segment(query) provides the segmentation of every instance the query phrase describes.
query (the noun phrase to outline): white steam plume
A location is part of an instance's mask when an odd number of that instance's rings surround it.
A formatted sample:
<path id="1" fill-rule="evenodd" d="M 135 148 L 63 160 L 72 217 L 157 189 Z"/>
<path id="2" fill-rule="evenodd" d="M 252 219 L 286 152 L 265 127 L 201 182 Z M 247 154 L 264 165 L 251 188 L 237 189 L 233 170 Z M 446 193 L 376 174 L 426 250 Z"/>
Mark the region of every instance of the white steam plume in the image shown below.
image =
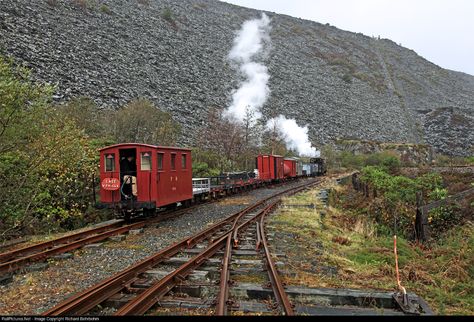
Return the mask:
<path id="1" fill-rule="evenodd" d="M 308 138 L 308 126 L 300 127 L 294 119 L 287 119 L 284 115 L 280 115 L 277 117 L 269 120 L 266 125 L 267 129 L 272 130 L 275 126 L 282 135 L 288 148 L 295 150 L 302 156 L 313 157 L 320 157 L 320 151 L 318 151 L 313 147 L 311 145 Z"/>
<path id="2" fill-rule="evenodd" d="M 234 44 L 228 56 L 230 60 L 238 65 L 238 69 L 245 79 L 241 84 L 239 88 L 233 92 L 231 105 L 224 111 L 223 116 L 241 122 L 245 119 L 247 109 L 254 114 L 254 122 L 262 117 L 260 109 L 266 102 L 270 94 L 268 83 L 270 77 L 267 67 L 261 63 L 255 61 L 268 51 L 270 44 L 270 19 L 263 12 L 261 18 L 245 21 L 234 39 Z M 294 119 L 286 119 L 284 115 L 280 115 L 276 118 L 272 119 L 267 122 L 267 128 L 273 130 L 273 122 L 277 122 L 278 131 L 283 135 L 288 148 L 296 150 L 300 154 L 305 156 L 314 157 L 319 156 L 319 151 L 312 147 L 308 137 L 308 127 L 299 127 Z"/>
<path id="3" fill-rule="evenodd" d="M 263 53 L 266 45 L 270 42 L 269 31 L 270 33 L 270 20 L 263 12 L 261 18 L 250 20 L 244 22 L 234 41 L 234 45 L 228 56 L 230 60 L 238 64 L 239 70 L 245 78 L 240 87 L 232 95 L 232 103 L 224 112 L 224 116 L 230 118 L 234 118 L 241 122 L 244 120 L 247 107 L 253 114 L 255 119 L 259 119 L 261 115 L 260 109 L 269 97 L 270 91 L 268 85 L 269 76 L 267 68 L 263 64 L 253 61 L 257 55 Z"/>

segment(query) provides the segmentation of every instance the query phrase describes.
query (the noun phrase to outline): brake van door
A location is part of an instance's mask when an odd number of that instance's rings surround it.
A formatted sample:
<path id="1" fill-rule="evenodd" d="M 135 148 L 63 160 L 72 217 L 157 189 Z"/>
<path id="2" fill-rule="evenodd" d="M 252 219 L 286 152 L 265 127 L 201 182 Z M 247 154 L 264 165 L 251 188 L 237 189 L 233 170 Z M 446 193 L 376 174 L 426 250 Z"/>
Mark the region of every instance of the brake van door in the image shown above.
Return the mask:
<path id="1" fill-rule="evenodd" d="M 149 203 L 155 200 L 153 192 L 154 188 L 152 183 L 153 157 L 153 150 L 147 147 L 138 149 L 137 158 L 137 200 L 140 202 L 145 202 Z"/>

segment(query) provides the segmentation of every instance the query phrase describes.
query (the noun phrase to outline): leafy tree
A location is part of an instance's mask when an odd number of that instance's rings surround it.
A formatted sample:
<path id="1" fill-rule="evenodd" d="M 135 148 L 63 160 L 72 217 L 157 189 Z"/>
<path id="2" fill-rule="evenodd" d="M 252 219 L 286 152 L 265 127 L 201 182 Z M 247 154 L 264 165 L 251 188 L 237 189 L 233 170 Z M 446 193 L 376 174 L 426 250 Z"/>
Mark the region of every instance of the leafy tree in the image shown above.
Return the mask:
<path id="1" fill-rule="evenodd" d="M 193 177 L 195 178 L 199 178 L 199 177 L 203 178 L 216 176 L 220 174 L 220 173 L 219 169 L 213 168 L 212 168 L 205 162 L 203 162 L 193 161 L 192 167 L 193 169 Z"/>
<path id="2" fill-rule="evenodd" d="M 95 160 L 96 150 L 91 147 L 89 139 L 76 125 L 73 120 L 60 117 L 56 115 L 51 115 L 42 120 L 41 126 L 45 131 L 36 139 L 29 144 L 30 164 L 36 166 L 32 169 L 39 180 L 32 194 L 30 207 L 26 209 L 27 214 L 32 214 L 39 220 L 44 220 L 53 224 L 70 226 L 79 221 L 91 200 L 91 184 L 93 176 L 97 175 L 97 164 Z"/>
<path id="3" fill-rule="evenodd" d="M 43 113 L 42 110 L 48 103 L 53 90 L 51 87 L 37 84 L 30 80 L 30 71 L 21 66 L 15 66 L 13 61 L 0 56 L 0 153 L 10 151 L 20 146 L 24 146 L 30 138 L 35 136 L 39 130 L 34 120 Z"/>
<path id="4" fill-rule="evenodd" d="M 174 145 L 180 133 L 180 127 L 178 123 L 172 119 L 170 114 L 155 107 L 152 102 L 145 99 L 139 99 L 131 102 L 117 112 L 114 117 L 113 138 L 118 142 L 129 142 L 144 143 L 158 145 Z"/>
<path id="5" fill-rule="evenodd" d="M 206 174 L 209 174 L 209 176 L 213 176 L 218 175 L 221 171 L 221 165 L 223 161 L 223 156 L 216 152 L 212 150 L 208 149 L 196 148 L 192 148 L 193 166 L 193 177 L 206 177 Z"/>
<path id="6" fill-rule="evenodd" d="M 83 129 L 88 136 L 92 138 L 104 138 L 110 135 L 110 131 L 109 126 L 110 122 L 109 120 L 111 115 L 113 115 L 115 111 L 103 111 L 99 110 L 96 104 L 92 99 L 85 97 L 78 97 L 80 98 L 75 98 L 65 104 L 56 106 L 57 112 L 67 118 L 73 120 L 78 128 Z"/>
<path id="7" fill-rule="evenodd" d="M 332 145 L 324 145 L 321 150 L 321 155 L 325 158 L 328 169 L 330 169 L 340 165 L 338 162 L 337 157 L 337 153 Z"/>
<path id="8" fill-rule="evenodd" d="M 52 89 L 48 86 L 39 85 L 31 81 L 28 70 L 14 65 L 12 61 L 0 57 L 0 179 L 2 183 L 0 187 L 0 237 L 24 230 L 36 231 L 42 228 L 52 229 L 72 223 L 71 219 L 82 217 L 82 212 L 90 203 L 90 180 L 97 168 L 94 158 L 95 151 L 90 147 L 89 139 L 76 124 L 75 120 L 60 113 L 50 105 Z"/>

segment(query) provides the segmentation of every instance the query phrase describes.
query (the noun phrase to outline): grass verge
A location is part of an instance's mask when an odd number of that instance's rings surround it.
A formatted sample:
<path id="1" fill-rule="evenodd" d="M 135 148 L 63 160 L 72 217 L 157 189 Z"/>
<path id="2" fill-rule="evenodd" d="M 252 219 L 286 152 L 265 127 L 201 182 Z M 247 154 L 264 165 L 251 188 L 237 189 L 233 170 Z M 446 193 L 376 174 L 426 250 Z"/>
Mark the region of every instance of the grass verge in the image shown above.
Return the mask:
<path id="1" fill-rule="evenodd" d="M 396 290 L 395 265 L 393 250 L 393 237 L 389 227 L 381 227 L 361 214 L 360 207 L 364 207 L 362 199 L 358 209 L 357 202 L 352 202 L 354 209 L 345 210 L 323 205 L 317 200 L 318 188 L 286 199 L 283 205 L 316 203 L 315 209 L 281 207 L 268 222 L 280 236 L 274 240 L 275 248 L 282 247 L 287 255 L 288 271 L 292 273 L 285 276 L 286 284 L 297 284 L 312 287 L 358 288 L 363 289 Z M 400 271 L 402 283 L 408 290 L 422 296 L 438 314 L 474 314 L 474 225 L 469 222 L 465 225 L 452 228 L 428 248 L 410 242 L 398 236 L 397 244 Z M 348 198 L 357 198 L 344 186 L 332 186 L 333 195 Z"/>

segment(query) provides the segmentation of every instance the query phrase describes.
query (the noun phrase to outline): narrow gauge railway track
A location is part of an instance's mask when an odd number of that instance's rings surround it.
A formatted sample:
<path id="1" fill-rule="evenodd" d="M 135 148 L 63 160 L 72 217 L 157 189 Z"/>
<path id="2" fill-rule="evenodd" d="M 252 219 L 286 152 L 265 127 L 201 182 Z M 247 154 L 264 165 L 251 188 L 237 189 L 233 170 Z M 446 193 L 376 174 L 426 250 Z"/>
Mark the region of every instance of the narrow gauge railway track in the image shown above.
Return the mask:
<path id="1" fill-rule="evenodd" d="M 288 194 L 296 193 L 320 182 L 319 180 L 314 180 L 308 183 L 280 192 L 238 212 L 194 235 L 169 246 L 156 254 L 151 256 L 87 289 L 69 298 L 43 313 L 44 316 L 73 315 L 84 315 L 108 299 L 121 294 L 129 300 L 117 310 L 116 315 L 137 315 L 145 313 L 176 286 L 183 282 L 192 271 L 202 265 L 217 252 L 224 247 L 236 236 L 234 232 L 242 231 L 252 223 L 266 215 L 280 201 L 269 203 L 270 200 Z M 145 288 L 136 286 L 144 282 L 143 274 L 181 252 L 195 247 L 199 249 L 199 253 L 188 260 L 175 270 L 158 280 L 152 282 Z M 284 302 L 289 303 L 274 266 L 268 250 L 265 252 L 267 265 L 274 268 L 269 269 L 269 274 L 276 274 L 276 278 L 269 277 L 278 293 L 276 297 L 285 308 Z M 218 303 L 227 304 L 228 290 L 221 288 L 219 298 L 223 297 L 224 301 L 218 299 Z M 266 250 L 266 242 L 261 228 L 259 236 L 263 246 Z M 222 269 L 223 280 L 228 280 L 229 269 Z M 290 310 L 284 309 L 287 314 L 292 314 L 290 305 Z M 263 219 L 258 226 L 262 228 Z M 223 258 L 228 260 L 231 258 L 227 256 Z"/>
<path id="2" fill-rule="evenodd" d="M 192 210 L 200 205 L 212 203 L 220 199 L 210 199 L 188 207 L 175 210 L 167 210 L 157 214 L 157 216 L 139 220 L 138 222 L 127 224 L 122 220 L 76 233 L 71 234 L 47 241 L 5 252 L 0 254 L 0 276 L 11 273 L 21 269 L 26 265 L 36 262 L 45 260 L 53 256 L 77 249 L 89 244 L 99 242 L 113 236 L 125 233 L 131 230 L 154 224 L 168 219 L 177 217 Z M 272 185 L 272 187 L 277 187 L 282 185 L 282 183 Z M 245 190 L 242 192 L 249 192 Z"/>
<path id="3" fill-rule="evenodd" d="M 294 315 L 293 308 L 285 292 L 284 287 L 270 253 L 265 235 L 264 226 L 265 216 L 269 213 L 280 203 L 279 199 L 268 206 L 250 220 L 255 220 L 255 232 L 253 233 L 250 228 L 245 230 L 246 222 L 236 227 L 233 227 L 227 238 L 223 257 L 223 261 L 219 286 L 219 293 L 215 315 L 228 315 L 228 306 L 234 302 L 229 299 L 229 292 L 232 284 L 230 279 L 231 273 L 231 261 L 233 249 L 238 247 L 240 241 L 239 236 L 246 237 L 241 239 L 246 240 L 246 249 L 255 249 L 258 259 L 259 255 L 263 255 L 263 261 L 266 267 L 262 267 L 262 271 L 267 271 L 270 285 L 277 301 L 285 315 Z"/>
<path id="4" fill-rule="evenodd" d="M 182 209 L 169 211 L 165 211 L 157 217 L 152 217 L 146 220 L 140 220 L 134 223 L 126 224 L 124 220 L 120 220 L 115 222 L 76 233 L 71 234 L 54 239 L 18 249 L 13 250 L 0 254 L 0 275 L 11 273 L 19 270 L 26 265 L 35 262 L 45 260 L 53 256 L 80 248 L 86 245 L 104 240 L 112 236 L 122 234 L 134 229 L 138 229 L 148 225 L 152 225 L 165 220 L 176 217 L 189 211 L 199 205 L 196 205 Z"/>

